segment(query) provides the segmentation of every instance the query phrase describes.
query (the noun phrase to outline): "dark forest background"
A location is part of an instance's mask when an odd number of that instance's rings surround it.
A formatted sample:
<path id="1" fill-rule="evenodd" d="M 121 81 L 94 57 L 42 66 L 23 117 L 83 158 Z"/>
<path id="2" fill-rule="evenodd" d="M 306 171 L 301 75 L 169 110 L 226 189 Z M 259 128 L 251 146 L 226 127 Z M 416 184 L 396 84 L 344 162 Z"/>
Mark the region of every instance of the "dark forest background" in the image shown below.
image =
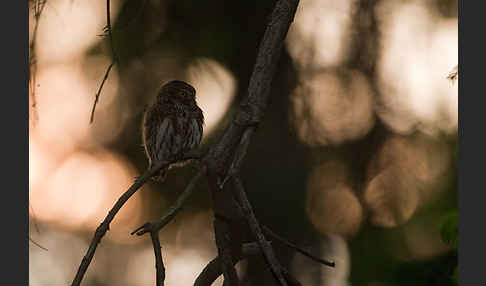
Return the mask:
<path id="1" fill-rule="evenodd" d="M 319 256 L 337 261 L 335 269 L 320 265 L 275 242 L 276 255 L 304 285 L 454 285 L 457 260 L 456 234 L 457 230 L 457 83 L 446 78 L 457 63 L 457 1 L 449 0 L 374 0 L 302 0 L 286 41 L 272 86 L 270 103 L 263 121 L 253 137 L 242 170 L 242 178 L 255 212 L 260 221 L 282 236 Z M 194 85 L 207 122 L 203 144 L 209 146 L 219 138 L 240 99 L 246 92 L 259 44 L 275 1 L 155 1 L 112 1 L 113 49 L 119 58 L 101 93 L 93 124 L 88 124 L 95 93 L 111 60 L 112 48 L 103 28 L 106 23 L 106 1 L 47 0 L 40 16 L 36 17 L 38 1 L 30 1 L 30 41 L 35 44 L 31 52 L 31 76 L 29 150 L 30 236 L 49 251 L 30 245 L 30 285 L 67 285 L 73 277 L 94 230 L 116 199 L 148 165 L 141 144 L 141 124 L 144 107 L 155 97 L 157 88 L 168 79 L 183 79 Z M 159 217 L 183 189 L 196 170 L 193 165 L 171 170 L 165 183 L 148 183 L 122 210 L 98 249 L 83 285 L 154 285 L 154 260 L 149 237 L 130 237 L 130 232 L 144 222 Z M 209 196 L 203 180 L 183 212 L 160 233 L 167 274 L 166 285 L 191 285 L 197 275 L 216 253 Z M 244 285 L 272 285 L 272 277 L 262 259 L 254 258 L 237 266 Z"/>

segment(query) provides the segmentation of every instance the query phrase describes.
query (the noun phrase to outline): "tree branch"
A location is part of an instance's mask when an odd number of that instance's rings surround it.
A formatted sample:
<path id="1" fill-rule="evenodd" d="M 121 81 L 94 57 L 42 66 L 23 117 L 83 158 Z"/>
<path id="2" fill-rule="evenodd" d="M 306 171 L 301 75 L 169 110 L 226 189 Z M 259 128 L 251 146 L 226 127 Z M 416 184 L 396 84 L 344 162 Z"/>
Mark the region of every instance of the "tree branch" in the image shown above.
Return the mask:
<path id="1" fill-rule="evenodd" d="M 106 71 L 103 79 L 95 96 L 95 100 L 91 111 L 90 120 L 90 125 L 94 120 L 94 115 L 97 104 L 99 100 L 99 97 L 101 93 L 103 87 L 108 77 L 111 70 L 115 63 L 115 61 L 113 58 L 112 61 L 108 67 Z"/>
<path id="2" fill-rule="evenodd" d="M 455 82 L 456 79 L 457 81 L 458 75 L 458 65 L 456 65 L 449 73 L 447 77 L 447 78 L 453 82 Z"/>
<path id="3" fill-rule="evenodd" d="M 44 247 L 35 241 L 29 236 L 29 241 L 33 243 L 35 245 L 43 250 L 48 251 L 48 249 Z"/>

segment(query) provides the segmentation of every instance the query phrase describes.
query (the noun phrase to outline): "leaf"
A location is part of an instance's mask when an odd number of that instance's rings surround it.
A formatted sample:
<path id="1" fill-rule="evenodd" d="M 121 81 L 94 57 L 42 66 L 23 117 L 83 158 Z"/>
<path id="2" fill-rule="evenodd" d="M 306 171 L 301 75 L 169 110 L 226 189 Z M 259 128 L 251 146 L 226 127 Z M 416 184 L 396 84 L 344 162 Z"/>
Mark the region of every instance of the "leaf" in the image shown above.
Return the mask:
<path id="1" fill-rule="evenodd" d="M 451 277 L 452 280 L 454 285 L 458 285 L 458 268 L 456 264 L 456 268 L 455 266 L 454 271 Z"/>
<path id="2" fill-rule="evenodd" d="M 457 251 L 458 245 L 458 214 L 457 210 L 453 210 L 443 216 L 442 216 L 440 224 L 440 231 L 442 240 L 446 243 L 452 245 L 453 249 Z"/>

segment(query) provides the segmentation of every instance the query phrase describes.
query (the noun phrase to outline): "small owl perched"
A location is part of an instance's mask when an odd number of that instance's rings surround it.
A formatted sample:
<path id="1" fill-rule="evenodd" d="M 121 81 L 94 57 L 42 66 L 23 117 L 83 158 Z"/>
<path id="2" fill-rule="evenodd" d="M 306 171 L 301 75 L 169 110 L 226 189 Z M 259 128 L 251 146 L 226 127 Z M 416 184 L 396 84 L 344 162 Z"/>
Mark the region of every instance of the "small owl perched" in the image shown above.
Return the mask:
<path id="1" fill-rule="evenodd" d="M 192 86 L 182 81 L 174 80 L 167 83 L 161 87 L 153 105 L 147 109 L 144 117 L 143 128 L 143 142 L 146 154 L 149 160 L 149 169 L 157 162 L 169 160 L 181 160 L 186 153 L 197 148 L 201 141 L 203 133 L 203 127 L 204 119 L 202 111 L 198 106 L 195 97 L 196 91 Z M 168 168 L 164 168 L 160 173 L 158 180 L 162 180 L 165 178 Z"/>

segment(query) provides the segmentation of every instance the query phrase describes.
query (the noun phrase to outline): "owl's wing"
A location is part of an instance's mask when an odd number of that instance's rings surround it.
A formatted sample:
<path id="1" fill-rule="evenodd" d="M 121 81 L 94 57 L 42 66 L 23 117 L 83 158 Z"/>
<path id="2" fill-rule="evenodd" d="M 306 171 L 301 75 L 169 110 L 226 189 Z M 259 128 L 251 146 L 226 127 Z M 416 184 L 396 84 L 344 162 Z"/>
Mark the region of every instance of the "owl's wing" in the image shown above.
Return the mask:
<path id="1" fill-rule="evenodd" d="M 189 125 L 189 130 L 187 139 L 185 143 L 185 149 L 189 151 L 198 147 L 202 139 L 203 130 L 202 129 L 202 125 L 198 119 L 196 118 L 192 118 Z"/>
<path id="2" fill-rule="evenodd" d="M 164 159 L 168 159 L 171 153 L 170 147 L 171 139 L 174 128 L 169 116 L 165 115 L 158 109 L 150 109 L 145 115 L 144 120 L 143 137 L 144 145 L 147 156 L 149 160 L 150 167 L 154 161 L 159 161 Z"/>
<path id="3" fill-rule="evenodd" d="M 153 153 L 156 157 L 157 160 L 161 160 L 168 159 L 172 155 L 172 148 L 175 142 L 172 142 L 175 136 L 174 127 L 172 121 L 169 117 L 163 119 L 161 124 L 156 127 L 156 130 L 153 135 L 154 136 Z"/>

